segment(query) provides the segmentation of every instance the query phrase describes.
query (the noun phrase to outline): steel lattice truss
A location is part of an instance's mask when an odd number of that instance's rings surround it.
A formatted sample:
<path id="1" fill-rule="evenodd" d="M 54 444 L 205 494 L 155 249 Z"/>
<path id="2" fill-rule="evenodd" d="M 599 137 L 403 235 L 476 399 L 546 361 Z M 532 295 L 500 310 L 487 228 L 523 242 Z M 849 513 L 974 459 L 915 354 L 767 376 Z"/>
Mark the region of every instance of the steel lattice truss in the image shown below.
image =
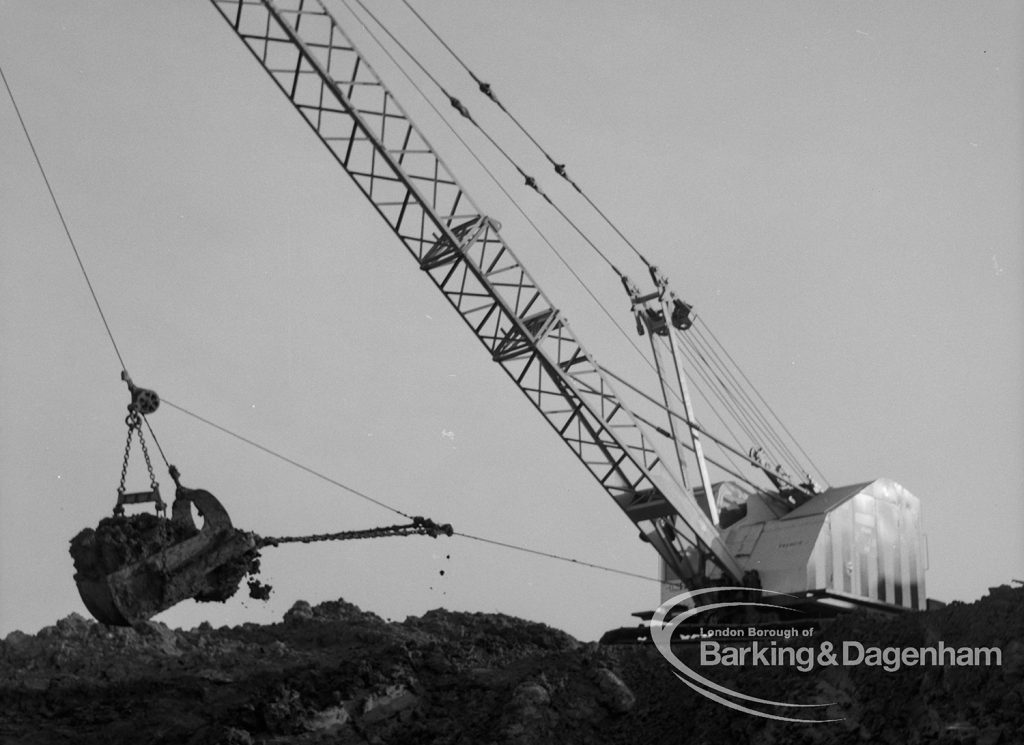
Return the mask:
<path id="1" fill-rule="evenodd" d="M 564 318 L 534 282 L 500 235 L 495 221 L 483 216 L 319 0 L 211 0 L 417 261 L 491 354 L 680 578 L 691 584 L 701 584 L 708 559 L 737 581 L 743 574 L 704 512 L 662 462 L 649 433 L 616 394 L 610 381 L 575 337 Z"/>

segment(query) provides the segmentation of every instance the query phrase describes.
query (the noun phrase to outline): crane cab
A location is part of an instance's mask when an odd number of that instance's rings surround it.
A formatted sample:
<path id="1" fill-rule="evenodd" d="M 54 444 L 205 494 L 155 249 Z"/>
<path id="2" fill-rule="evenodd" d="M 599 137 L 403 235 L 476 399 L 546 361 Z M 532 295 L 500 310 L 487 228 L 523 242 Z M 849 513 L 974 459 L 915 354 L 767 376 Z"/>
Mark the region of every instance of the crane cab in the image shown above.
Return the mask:
<path id="1" fill-rule="evenodd" d="M 757 571 L 763 588 L 792 595 L 792 599 L 772 600 L 781 604 L 817 606 L 820 610 L 871 607 L 886 610 L 922 610 L 926 609 L 925 572 L 927 568 L 927 547 L 919 498 L 891 479 L 880 478 L 869 482 L 823 490 L 795 508 L 773 493 L 755 491 L 734 482 L 721 482 L 712 487 L 723 518 L 720 531 L 725 544 L 744 569 Z M 682 586 L 662 565 L 662 601 L 684 591 Z"/>

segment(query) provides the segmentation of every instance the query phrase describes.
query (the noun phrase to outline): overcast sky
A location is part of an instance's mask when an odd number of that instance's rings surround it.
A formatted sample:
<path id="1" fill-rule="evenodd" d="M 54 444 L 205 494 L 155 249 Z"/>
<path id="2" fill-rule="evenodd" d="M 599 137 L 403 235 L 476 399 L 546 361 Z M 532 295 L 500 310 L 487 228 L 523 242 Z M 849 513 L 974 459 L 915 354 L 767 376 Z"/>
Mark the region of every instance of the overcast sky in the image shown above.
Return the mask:
<path id="1" fill-rule="evenodd" d="M 944 600 L 978 598 L 989 586 L 1024 578 L 1024 251 L 1021 132 L 1024 7 L 1015 2 L 929 3 L 442 2 L 414 4 L 426 16 L 695 307 L 835 486 L 889 476 L 921 498 L 930 547 L 929 595 Z M 651 576 L 658 557 L 481 348 L 207 1 L 89 3 L 0 0 L 0 59 L 129 369 L 139 385 L 406 512 L 451 522 L 459 530 Z M 126 398 L 118 364 L 6 93 L 0 90 L 0 629 L 33 631 L 83 607 L 75 590 L 67 540 L 111 511 L 120 474 Z M 550 623 L 588 640 L 658 602 L 657 584 L 456 539 L 406 538 L 278 548 L 265 552 L 263 579 L 276 587 L 268 604 L 238 597 L 219 607 L 185 604 L 159 617 L 170 625 L 276 620 L 296 600 L 343 599 L 395 619 L 436 607 L 503 612 Z M 165 407 L 149 419 L 185 483 L 218 494 L 239 526 L 268 536 L 343 530 L 392 523 L 395 516 Z M 597 358 L 611 368 L 643 375 L 624 340 L 340 5 L 330 5 L 478 203 L 503 224 L 505 237 Z M 575 212 L 579 205 L 396 0 L 376 0 L 372 6 L 434 72 Z M 485 156 L 606 306 L 631 324 L 619 280 L 530 196 L 500 160 Z M 629 272 L 643 275 L 621 246 L 607 244 Z M 596 220 L 574 212 L 593 235 L 608 238 Z M 130 489 L 145 486 L 144 471 L 132 469 Z"/>

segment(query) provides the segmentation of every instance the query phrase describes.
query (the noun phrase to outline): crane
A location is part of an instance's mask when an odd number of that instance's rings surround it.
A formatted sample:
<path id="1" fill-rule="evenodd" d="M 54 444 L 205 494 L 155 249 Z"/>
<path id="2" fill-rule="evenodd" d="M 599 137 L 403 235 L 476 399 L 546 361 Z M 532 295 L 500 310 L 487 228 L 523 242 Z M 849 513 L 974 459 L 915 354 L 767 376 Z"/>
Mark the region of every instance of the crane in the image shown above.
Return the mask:
<path id="1" fill-rule="evenodd" d="M 739 490 L 742 509 L 726 518 L 719 510 L 736 485 L 711 483 L 701 438 L 710 434 L 694 418 L 679 338 L 691 327 L 690 306 L 677 297 L 657 267 L 648 265 L 653 288 L 644 293 L 627 277 L 621 276 L 639 329 L 650 340 L 667 420 L 660 424 L 640 414 L 621 393 L 632 385 L 600 365 L 578 338 L 562 312 L 534 280 L 501 233 L 500 223 L 477 205 L 320 0 L 210 0 L 215 8 L 390 228 L 422 273 L 433 283 L 487 351 L 662 560 L 664 591 L 722 586 L 764 587 L 793 594 L 799 602 L 911 608 L 924 607 L 924 562 L 919 500 L 897 483 L 884 479 L 822 491 L 772 468 L 755 453 L 733 452 L 769 475 L 777 491 Z M 232 557 L 252 550 L 260 541 L 241 537 Z M 438 525 L 420 523 L 412 531 L 437 535 Z M 690 478 L 687 462 L 692 452 L 699 479 Z M 195 500 L 179 483 L 179 495 Z"/>
<path id="2" fill-rule="evenodd" d="M 654 445 L 654 435 L 617 394 L 616 385 L 577 338 L 566 319 L 531 276 L 501 234 L 498 223 L 477 206 L 323 5 L 317 2 L 272 3 L 213 2 L 225 18 L 399 238 L 418 265 L 441 292 L 491 355 L 671 568 L 683 580 L 701 584 L 710 564 L 732 581 L 742 582 L 744 571 L 725 546 L 711 518 L 701 510 Z M 640 299 L 639 311 L 662 317 L 670 297 L 660 293 Z"/>

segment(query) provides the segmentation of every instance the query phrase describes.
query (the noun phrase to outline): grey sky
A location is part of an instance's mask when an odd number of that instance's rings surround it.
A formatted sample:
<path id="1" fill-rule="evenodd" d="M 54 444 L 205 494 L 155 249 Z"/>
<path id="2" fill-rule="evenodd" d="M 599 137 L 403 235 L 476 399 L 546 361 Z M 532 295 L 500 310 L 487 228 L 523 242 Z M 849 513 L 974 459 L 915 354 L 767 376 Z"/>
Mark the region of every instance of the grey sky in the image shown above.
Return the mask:
<path id="1" fill-rule="evenodd" d="M 1021 81 L 1024 10 L 1019 3 L 504 3 L 450 1 L 416 5 L 644 252 L 657 261 L 738 360 L 834 485 L 890 476 L 922 499 L 930 546 L 929 595 L 967 600 L 1024 573 L 1024 465 Z M 429 515 L 469 532 L 654 576 L 657 557 L 472 338 L 207 2 L 85 4 L 0 0 L 0 58 L 131 373 L 169 399 L 410 513 Z M 36 629 L 80 607 L 66 541 L 110 511 L 119 474 L 125 397 L 117 364 L 5 92 L 0 99 L 0 325 L 0 632 Z M 416 538 L 278 549 L 265 555 L 265 579 L 277 588 L 270 604 L 234 599 L 221 608 L 184 606 L 160 617 L 170 624 L 276 619 L 294 601 L 342 597 L 393 618 L 435 607 L 505 612 L 548 622 L 589 639 L 657 602 L 657 585 L 461 541 Z M 393 516 L 165 408 L 151 418 L 162 446 L 190 484 L 217 493 L 240 526 L 265 534 L 321 532 L 390 523 Z M 504 225 L 504 235 L 599 360 L 639 378 L 643 372 L 613 328 L 357 26 L 351 33 L 478 202 Z M 523 160 L 556 198 L 573 201 L 395 0 L 372 6 Z M 618 279 L 547 213 L 537 218 L 609 309 L 630 324 Z M 541 210 L 497 159 L 488 157 L 523 205 Z M 580 218 L 592 235 L 608 237 L 597 221 Z"/>

